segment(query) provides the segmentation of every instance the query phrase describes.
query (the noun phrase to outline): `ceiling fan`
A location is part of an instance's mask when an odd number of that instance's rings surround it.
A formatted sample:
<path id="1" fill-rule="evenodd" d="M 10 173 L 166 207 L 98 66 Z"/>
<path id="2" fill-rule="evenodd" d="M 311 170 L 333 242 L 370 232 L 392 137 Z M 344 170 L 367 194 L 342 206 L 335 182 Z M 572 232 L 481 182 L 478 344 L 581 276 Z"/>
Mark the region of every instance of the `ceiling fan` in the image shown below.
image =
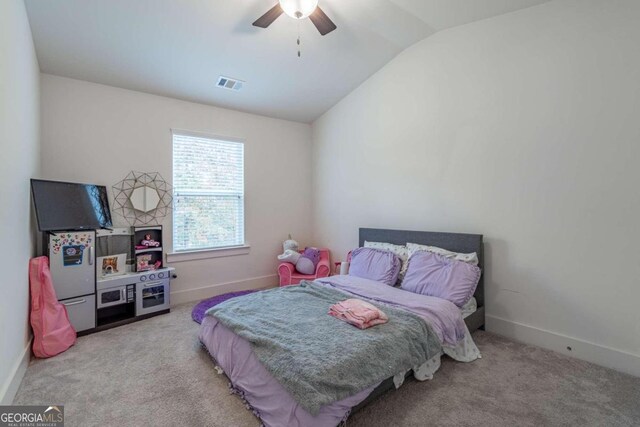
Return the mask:
<path id="1" fill-rule="evenodd" d="M 323 37 L 337 28 L 337 27 L 318 5 L 318 0 L 280 0 L 277 4 L 254 22 L 252 26 L 266 28 L 270 25 L 283 13 L 295 19 L 301 20 L 308 17 Z"/>

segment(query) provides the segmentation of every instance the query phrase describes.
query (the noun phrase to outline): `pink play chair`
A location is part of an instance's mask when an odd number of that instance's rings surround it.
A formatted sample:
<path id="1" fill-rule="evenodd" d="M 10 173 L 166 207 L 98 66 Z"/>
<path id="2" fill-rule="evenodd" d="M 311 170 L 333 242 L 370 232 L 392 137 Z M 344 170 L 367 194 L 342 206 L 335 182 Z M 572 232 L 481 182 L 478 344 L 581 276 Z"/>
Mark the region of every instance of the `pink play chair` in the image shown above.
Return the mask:
<path id="1" fill-rule="evenodd" d="M 294 265 L 286 262 L 282 263 L 278 266 L 279 286 L 297 285 L 303 280 L 314 280 L 318 278 L 328 277 L 330 273 L 329 249 L 320 249 L 320 259 L 316 268 L 315 274 L 311 275 L 306 275 L 298 273 L 295 269 Z"/>

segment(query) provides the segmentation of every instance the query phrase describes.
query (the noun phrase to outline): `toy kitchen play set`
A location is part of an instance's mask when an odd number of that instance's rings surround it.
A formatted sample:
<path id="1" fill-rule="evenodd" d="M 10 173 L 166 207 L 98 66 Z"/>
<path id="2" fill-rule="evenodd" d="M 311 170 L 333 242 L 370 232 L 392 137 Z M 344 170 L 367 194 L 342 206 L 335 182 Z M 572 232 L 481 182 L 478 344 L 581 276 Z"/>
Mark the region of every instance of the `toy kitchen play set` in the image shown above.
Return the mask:
<path id="1" fill-rule="evenodd" d="M 170 312 L 170 280 L 175 277 L 174 268 L 165 267 L 163 261 L 163 231 L 160 225 L 139 227 L 111 228 L 112 224 L 106 189 L 102 186 L 39 180 L 32 180 L 31 185 L 39 231 L 44 232 L 42 251 L 48 257 L 54 286 L 59 302 L 65 305 L 72 325 L 80 335 L 99 331 L 165 313 Z"/>

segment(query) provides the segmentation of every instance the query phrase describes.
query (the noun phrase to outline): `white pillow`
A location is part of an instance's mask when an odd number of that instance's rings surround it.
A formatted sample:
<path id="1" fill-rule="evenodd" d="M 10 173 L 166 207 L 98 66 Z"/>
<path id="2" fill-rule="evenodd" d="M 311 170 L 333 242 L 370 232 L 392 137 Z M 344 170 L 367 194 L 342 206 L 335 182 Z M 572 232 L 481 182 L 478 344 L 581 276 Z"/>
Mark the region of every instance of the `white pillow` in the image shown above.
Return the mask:
<path id="1" fill-rule="evenodd" d="M 409 254 L 406 246 L 397 245 L 384 242 L 374 242 L 364 241 L 364 247 L 385 250 L 389 251 L 397 255 L 401 262 L 401 268 L 398 277 L 397 284 L 399 285 L 402 281 L 407 270 Z"/>
<path id="2" fill-rule="evenodd" d="M 413 254 L 419 251 L 426 251 L 441 255 L 449 259 L 453 259 L 477 266 L 479 262 L 477 254 L 475 252 L 471 253 L 458 253 L 454 252 L 441 248 L 433 246 L 421 245 L 413 243 L 407 243 L 406 247 L 408 251 L 408 258 L 410 259 Z"/>

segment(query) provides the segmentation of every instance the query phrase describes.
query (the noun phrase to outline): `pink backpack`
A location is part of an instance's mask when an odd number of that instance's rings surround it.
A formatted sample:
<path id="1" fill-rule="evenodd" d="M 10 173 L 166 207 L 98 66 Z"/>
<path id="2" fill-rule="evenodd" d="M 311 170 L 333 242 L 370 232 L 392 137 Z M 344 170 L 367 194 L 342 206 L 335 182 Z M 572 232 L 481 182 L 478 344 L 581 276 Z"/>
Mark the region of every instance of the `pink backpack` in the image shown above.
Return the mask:
<path id="1" fill-rule="evenodd" d="M 51 357 L 65 351 L 76 342 L 76 333 L 69 320 L 66 307 L 58 302 L 53 285 L 47 256 L 30 259 L 29 273 L 31 297 L 31 309 L 30 322 L 34 333 L 33 352 L 36 357 L 43 358 Z"/>

